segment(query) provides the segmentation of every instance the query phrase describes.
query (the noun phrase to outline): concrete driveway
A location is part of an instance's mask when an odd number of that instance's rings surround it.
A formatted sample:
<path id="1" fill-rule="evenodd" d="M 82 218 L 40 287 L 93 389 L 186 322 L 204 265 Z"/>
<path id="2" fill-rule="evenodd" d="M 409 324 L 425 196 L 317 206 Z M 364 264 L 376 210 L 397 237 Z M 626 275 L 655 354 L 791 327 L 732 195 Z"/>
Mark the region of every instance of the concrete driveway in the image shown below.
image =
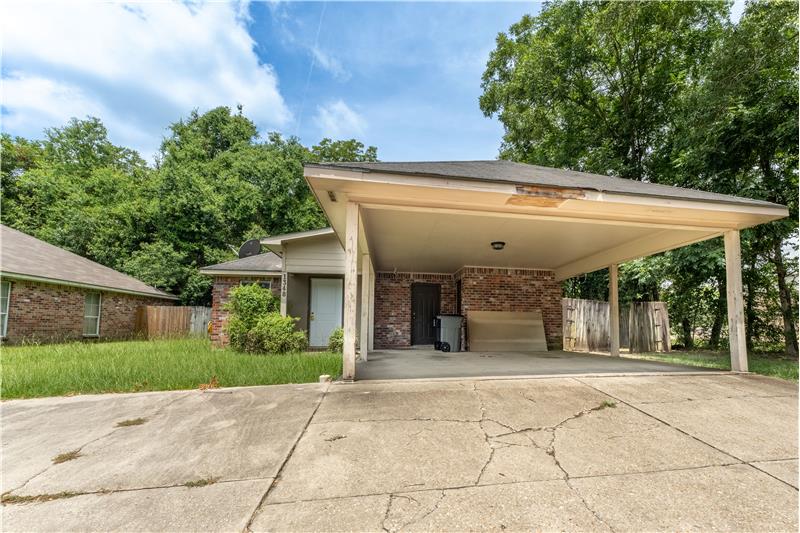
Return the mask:
<path id="1" fill-rule="evenodd" d="M 303 531 L 560 530 L 607 531 L 797 531 L 798 496 L 797 386 L 774 379 L 731 375 L 686 375 L 431 382 L 403 382 L 259 387 L 223 390 L 109 395 L 5 402 L 2 406 L 3 531 L 147 530 Z"/>

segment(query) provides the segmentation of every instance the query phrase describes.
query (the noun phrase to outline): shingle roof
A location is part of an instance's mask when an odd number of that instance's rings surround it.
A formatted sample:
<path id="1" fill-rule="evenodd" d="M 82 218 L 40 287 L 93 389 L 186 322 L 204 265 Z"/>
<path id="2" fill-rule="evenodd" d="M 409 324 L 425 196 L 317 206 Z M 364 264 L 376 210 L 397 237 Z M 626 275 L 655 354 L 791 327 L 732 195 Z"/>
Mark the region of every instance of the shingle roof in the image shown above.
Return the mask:
<path id="1" fill-rule="evenodd" d="M 174 296 L 154 288 L 141 281 L 78 255 L 1 224 L 0 226 L 0 272 L 5 276 L 12 277 L 17 276 L 54 283 L 75 284 L 115 292 L 130 293 L 168 299 L 178 299 Z"/>
<path id="2" fill-rule="evenodd" d="M 649 196 L 709 202 L 766 207 L 778 207 L 777 204 L 759 200 L 696 190 L 581 172 L 525 164 L 502 160 L 482 161 L 403 162 L 357 162 L 318 164 L 305 164 L 309 168 L 324 168 L 432 177 L 453 178 L 490 182 L 571 188 L 638 196 Z"/>
<path id="3" fill-rule="evenodd" d="M 246 272 L 271 272 L 280 273 L 282 270 L 282 258 L 272 252 L 267 252 L 256 255 L 205 267 L 201 268 L 201 273 L 205 273 Z"/>

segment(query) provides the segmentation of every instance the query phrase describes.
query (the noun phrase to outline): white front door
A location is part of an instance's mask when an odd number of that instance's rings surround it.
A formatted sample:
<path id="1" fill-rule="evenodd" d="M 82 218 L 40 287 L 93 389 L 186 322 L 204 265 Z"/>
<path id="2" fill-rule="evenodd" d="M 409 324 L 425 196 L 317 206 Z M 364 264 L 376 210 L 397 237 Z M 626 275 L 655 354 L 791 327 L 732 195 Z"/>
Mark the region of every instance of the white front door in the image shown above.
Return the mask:
<path id="1" fill-rule="evenodd" d="M 317 347 L 327 346 L 330 335 L 337 328 L 342 326 L 343 280 L 339 278 L 311 278 L 310 285 L 309 345 Z"/>

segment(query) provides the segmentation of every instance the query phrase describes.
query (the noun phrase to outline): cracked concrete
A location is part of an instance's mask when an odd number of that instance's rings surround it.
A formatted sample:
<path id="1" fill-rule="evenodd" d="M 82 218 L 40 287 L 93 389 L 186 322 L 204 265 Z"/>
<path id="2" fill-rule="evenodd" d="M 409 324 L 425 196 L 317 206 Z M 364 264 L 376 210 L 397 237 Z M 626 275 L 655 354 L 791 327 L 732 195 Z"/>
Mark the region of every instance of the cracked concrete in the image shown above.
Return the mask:
<path id="1" fill-rule="evenodd" d="M 82 495 L 39 503 L 8 503 L 2 507 L 3 531 L 142 530 L 307 531 L 554 530 L 631 531 L 642 530 L 797 530 L 797 385 L 753 376 L 724 375 L 684 376 L 593 377 L 487 381 L 365 383 L 266 387 L 4 402 L 3 406 L 3 491 L 18 497 L 73 491 Z M 53 466 L 51 457 L 76 448 L 82 451 L 77 459 Z M 148 418 L 144 425 L 116 428 L 116 421 L 139 417 Z M 217 483 L 188 489 L 183 483 L 210 478 Z"/>

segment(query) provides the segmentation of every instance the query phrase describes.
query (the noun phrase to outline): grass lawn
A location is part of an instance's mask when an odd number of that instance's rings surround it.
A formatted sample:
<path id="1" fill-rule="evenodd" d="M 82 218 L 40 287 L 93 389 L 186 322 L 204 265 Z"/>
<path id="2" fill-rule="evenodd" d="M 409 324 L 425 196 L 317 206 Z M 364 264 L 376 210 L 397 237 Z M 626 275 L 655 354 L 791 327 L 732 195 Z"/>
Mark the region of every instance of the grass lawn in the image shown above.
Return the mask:
<path id="1" fill-rule="evenodd" d="M 227 350 L 212 349 L 210 342 L 204 339 L 180 339 L 174 340 L 134 341 L 99 343 L 79 343 L 33 346 L 3 347 L 0 351 L 0 365 L 2 369 L 2 385 L 0 392 L 1 399 L 40 397 L 92 393 L 195 389 L 215 378 L 220 387 L 316 382 L 321 374 L 328 374 L 335 378 L 341 374 L 341 354 L 311 353 L 279 355 L 249 355 Z"/>
<path id="2" fill-rule="evenodd" d="M 730 370 L 730 356 L 728 352 L 699 351 L 675 351 L 668 353 L 625 354 L 629 357 L 671 363 L 725 370 Z M 798 361 L 779 355 L 757 355 L 749 354 L 749 370 L 754 373 L 798 382 Z"/>

